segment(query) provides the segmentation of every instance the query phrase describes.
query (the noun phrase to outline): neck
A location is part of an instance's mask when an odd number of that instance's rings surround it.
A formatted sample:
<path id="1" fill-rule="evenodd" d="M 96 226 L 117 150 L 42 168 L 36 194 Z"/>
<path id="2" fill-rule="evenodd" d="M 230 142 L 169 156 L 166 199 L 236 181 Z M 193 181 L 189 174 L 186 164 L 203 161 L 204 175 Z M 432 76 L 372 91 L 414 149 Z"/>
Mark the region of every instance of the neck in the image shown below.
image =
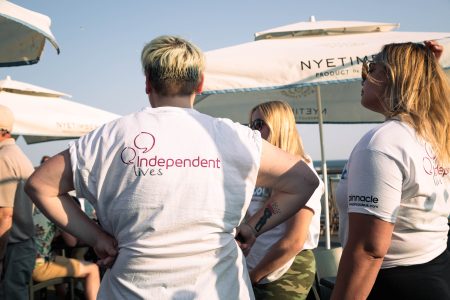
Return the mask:
<path id="1" fill-rule="evenodd" d="M 170 106 L 174 107 L 187 108 L 193 108 L 193 104 L 195 99 L 195 94 L 190 95 L 186 96 L 161 96 L 155 93 L 150 93 L 149 96 L 150 103 L 154 108 L 159 107 Z"/>

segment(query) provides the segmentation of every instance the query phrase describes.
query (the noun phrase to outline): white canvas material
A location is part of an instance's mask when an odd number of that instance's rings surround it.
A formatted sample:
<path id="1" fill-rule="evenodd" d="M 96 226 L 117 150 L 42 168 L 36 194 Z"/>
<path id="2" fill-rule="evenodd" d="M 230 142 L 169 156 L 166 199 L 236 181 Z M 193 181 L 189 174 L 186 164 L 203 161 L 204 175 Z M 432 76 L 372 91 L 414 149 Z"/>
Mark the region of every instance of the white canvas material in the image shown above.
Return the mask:
<path id="1" fill-rule="evenodd" d="M 38 62 L 44 47 L 45 40 L 49 41 L 59 53 L 59 48 L 55 38 L 50 29 L 51 21 L 48 16 L 32 11 L 7 1 L 3 0 L 0 3 L 0 67 L 25 65 L 30 64 L 34 64 Z"/>
<path id="2" fill-rule="evenodd" d="M 318 123 L 317 95 L 317 86 L 320 86 L 320 98 L 322 105 L 323 123 L 377 123 L 383 121 L 383 117 L 362 107 L 360 101 L 362 60 L 366 58 L 371 60 L 374 55 L 379 52 L 384 44 L 413 41 L 418 42 L 436 39 L 444 46 L 444 53 L 440 60 L 443 67 L 450 70 L 450 32 L 443 33 L 429 32 L 405 32 L 393 31 L 399 24 L 391 24 L 362 22 L 325 21 L 299 23 L 258 33 L 255 41 L 206 52 L 206 64 L 204 92 L 196 98 L 196 110 L 218 117 L 227 117 L 238 122 L 247 123 L 249 110 L 259 103 L 271 100 L 285 100 L 293 107 L 297 123 Z"/>
<path id="3" fill-rule="evenodd" d="M 6 106 L 13 112 L 15 120 L 12 132 L 15 136 L 22 135 L 28 144 L 39 142 L 80 137 L 103 124 L 119 117 L 118 115 L 83 104 L 61 98 L 69 95 L 21 82 L 12 80 L 8 77 L 4 80 L 0 80 L 0 104 Z"/>

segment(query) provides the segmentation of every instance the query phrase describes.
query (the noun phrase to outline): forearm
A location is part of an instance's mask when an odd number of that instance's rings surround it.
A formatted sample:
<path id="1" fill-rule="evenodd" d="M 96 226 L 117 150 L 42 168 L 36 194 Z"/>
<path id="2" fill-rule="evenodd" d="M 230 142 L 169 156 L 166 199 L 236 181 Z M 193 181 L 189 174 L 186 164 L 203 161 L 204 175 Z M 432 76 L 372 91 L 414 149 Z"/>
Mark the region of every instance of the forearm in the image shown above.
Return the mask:
<path id="1" fill-rule="evenodd" d="M 251 226 L 254 230 L 257 236 L 258 236 L 267 231 L 287 220 L 295 214 L 302 208 L 304 204 L 299 200 L 299 196 L 296 194 L 292 194 L 286 193 L 278 192 L 272 195 L 265 206 L 263 207 L 256 213 L 248 219 L 246 223 Z"/>
<path id="2" fill-rule="evenodd" d="M 290 241 L 283 238 L 278 242 L 272 246 L 261 261 L 252 269 L 250 273 L 250 277 L 253 283 L 257 283 L 270 274 L 284 266 L 287 263 L 294 257 L 296 256 L 301 249 L 300 247 Z"/>
<path id="3" fill-rule="evenodd" d="M 390 246 L 392 233 L 394 227 L 393 223 L 386 222 L 373 216 L 357 213 L 349 213 L 349 237 L 340 260 L 336 284 L 333 291 L 332 299 L 338 300 L 353 299 L 366 299 L 370 292 L 373 286 L 385 256 Z"/>
<path id="4" fill-rule="evenodd" d="M 45 196 L 35 193 L 31 193 L 30 195 L 33 201 L 40 210 L 53 222 L 60 228 L 83 241 L 88 245 L 93 246 L 100 235 L 105 234 L 99 226 L 87 216 L 75 202 L 71 198 L 68 194 L 64 194 L 54 197 Z"/>
<path id="5" fill-rule="evenodd" d="M 368 296 L 373 286 L 382 263 L 383 259 L 382 257 L 375 257 L 369 253 L 363 250 L 349 249 L 344 249 L 344 251 L 339 266 L 338 275 L 331 299 L 335 300 L 358 299 L 366 299 Z"/>
<path id="6" fill-rule="evenodd" d="M 117 253 L 117 243 L 114 238 L 100 228 L 100 226 L 88 217 L 66 192 L 74 190 L 73 181 L 73 175 L 70 162 L 70 155 L 68 150 L 66 150 L 51 158 L 34 172 L 29 178 L 26 183 L 25 190 L 35 204 L 46 216 L 63 230 L 71 234 L 84 242 L 88 245 L 94 248 L 95 252 L 104 264 L 109 265 L 113 263 Z"/>
<path id="7" fill-rule="evenodd" d="M 257 266 L 250 272 L 252 282 L 258 282 L 263 278 L 282 267 L 300 252 L 303 248 L 308 235 L 309 229 L 314 213 L 312 209 L 305 207 L 300 210 L 297 214 L 289 219 L 286 223 L 286 230 L 282 238 L 269 249 L 266 254 Z"/>

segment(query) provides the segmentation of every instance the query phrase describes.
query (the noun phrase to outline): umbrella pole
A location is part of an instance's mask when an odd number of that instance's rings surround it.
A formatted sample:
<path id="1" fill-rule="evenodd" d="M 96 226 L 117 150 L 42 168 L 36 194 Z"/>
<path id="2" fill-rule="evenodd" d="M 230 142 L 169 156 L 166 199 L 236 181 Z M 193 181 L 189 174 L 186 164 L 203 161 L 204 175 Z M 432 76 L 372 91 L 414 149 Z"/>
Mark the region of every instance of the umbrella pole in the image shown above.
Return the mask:
<path id="1" fill-rule="evenodd" d="M 322 167 L 322 172 L 324 184 L 324 207 L 325 221 L 325 225 L 326 249 L 331 249 L 330 242 L 330 224 L 329 215 L 328 182 L 327 167 L 324 150 L 323 137 L 323 123 L 322 108 L 320 90 L 320 86 L 316 86 L 316 96 L 318 112 L 319 122 L 320 144 L 321 153 Z"/>

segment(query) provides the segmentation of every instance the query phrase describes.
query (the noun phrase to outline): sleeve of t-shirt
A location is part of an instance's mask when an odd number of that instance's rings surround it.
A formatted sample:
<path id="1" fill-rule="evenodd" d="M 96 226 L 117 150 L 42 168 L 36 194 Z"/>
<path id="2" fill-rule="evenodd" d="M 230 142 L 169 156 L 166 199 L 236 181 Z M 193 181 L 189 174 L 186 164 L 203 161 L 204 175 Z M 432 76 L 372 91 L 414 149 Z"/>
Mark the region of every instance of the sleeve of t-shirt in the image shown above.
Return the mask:
<path id="1" fill-rule="evenodd" d="M 89 201 L 92 205 L 96 206 L 97 198 L 96 200 L 97 190 L 96 177 L 93 173 L 93 166 L 95 163 L 97 148 L 99 143 L 94 132 L 88 134 L 69 144 L 69 148 L 73 178 L 73 182 L 77 197 L 80 198 L 84 198 Z"/>
<path id="2" fill-rule="evenodd" d="M 229 144 L 227 148 L 231 151 L 231 156 L 234 156 L 237 161 L 242 160 L 242 155 L 246 153 L 250 154 L 252 159 L 258 170 L 259 169 L 261 156 L 262 152 L 262 139 L 259 131 L 253 130 L 248 127 L 236 122 L 232 122 L 231 120 L 227 119 L 218 119 L 221 126 L 226 126 L 232 129 L 233 133 L 229 135 L 232 137 L 236 135 L 237 138 L 232 138 L 225 140 Z M 222 143 L 222 140 L 217 140 L 216 143 Z"/>
<path id="3" fill-rule="evenodd" d="M 5 157 L 0 157 L 0 207 L 14 207 L 15 194 L 16 192 L 18 181 L 13 171 L 9 160 Z"/>
<path id="4" fill-rule="evenodd" d="M 397 214 L 401 201 L 402 179 L 402 173 L 395 160 L 383 153 L 368 149 L 366 149 L 352 154 L 352 156 L 348 171 L 348 212 L 360 213 L 373 215 L 387 222 L 395 223 Z"/>
<path id="5" fill-rule="evenodd" d="M 262 153 L 262 138 L 259 131 L 255 131 L 250 129 L 245 126 L 244 125 L 244 129 L 241 132 L 241 139 L 243 140 L 247 140 L 249 144 L 252 144 L 253 146 L 255 161 L 259 169 L 260 162 Z"/>

